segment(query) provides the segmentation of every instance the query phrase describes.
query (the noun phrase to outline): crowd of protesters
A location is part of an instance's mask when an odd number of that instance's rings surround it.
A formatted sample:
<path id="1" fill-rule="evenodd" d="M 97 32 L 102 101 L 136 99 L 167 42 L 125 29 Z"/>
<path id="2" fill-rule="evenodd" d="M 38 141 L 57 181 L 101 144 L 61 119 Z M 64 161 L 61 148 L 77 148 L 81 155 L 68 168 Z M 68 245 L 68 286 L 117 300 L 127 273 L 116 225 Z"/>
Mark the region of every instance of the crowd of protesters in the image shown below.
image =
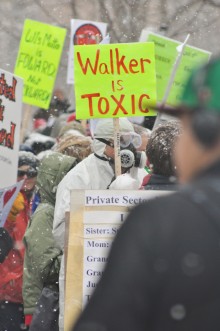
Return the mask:
<path id="1" fill-rule="evenodd" d="M 56 91 L 48 111 L 38 109 L 33 118 L 33 130 L 27 134 L 20 146 L 17 179 L 25 181 L 11 209 L 4 227 L 0 229 L 0 331 L 39 330 L 64 330 L 64 276 L 65 265 L 64 256 L 66 221 L 70 211 L 70 192 L 74 189 L 87 189 L 167 190 L 173 192 L 167 197 L 159 198 L 149 204 L 142 204 L 132 210 L 113 243 L 106 269 L 91 299 L 74 327 L 74 331 L 147 330 L 155 331 L 216 330 L 220 327 L 219 311 L 220 307 L 220 264 L 219 232 L 220 152 L 220 60 L 216 59 L 193 73 L 185 89 L 180 106 L 173 108 L 157 109 L 178 117 L 154 128 L 153 118 L 148 122 L 145 118 L 141 126 L 126 118 L 119 118 L 121 170 L 121 176 L 115 176 L 114 128 L 112 119 L 99 119 L 92 133 L 89 121 L 80 122 L 76 119 L 75 112 L 60 91 Z M 41 311 L 39 303 L 43 295 L 56 295 L 57 305 L 53 312 Z"/>

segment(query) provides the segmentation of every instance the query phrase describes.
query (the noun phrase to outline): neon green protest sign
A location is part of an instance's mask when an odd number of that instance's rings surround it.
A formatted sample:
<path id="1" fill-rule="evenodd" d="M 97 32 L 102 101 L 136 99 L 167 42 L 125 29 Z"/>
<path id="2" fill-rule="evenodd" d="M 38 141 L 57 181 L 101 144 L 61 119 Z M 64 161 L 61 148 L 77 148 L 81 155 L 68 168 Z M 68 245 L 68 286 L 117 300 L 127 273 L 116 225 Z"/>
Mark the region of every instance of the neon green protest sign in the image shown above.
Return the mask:
<path id="1" fill-rule="evenodd" d="M 178 54 L 176 48 L 182 43 L 153 33 L 149 33 L 146 39 L 147 42 L 154 42 L 155 44 L 156 73 L 157 79 L 157 92 L 158 102 L 162 101 L 164 96 L 171 73 Z M 186 80 L 187 80 L 194 67 L 206 62 L 209 60 L 211 53 L 191 46 L 186 46 L 183 53 L 180 64 L 177 70 L 173 84 L 169 95 L 166 103 L 172 106 L 174 106 L 178 104 L 184 89 Z"/>
<path id="2" fill-rule="evenodd" d="M 23 102 L 28 104 L 37 106 L 44 109 L 48 109 L 52 95 L 54 85 L 66 34 L 66 29 L 52 26 L 28 19 L 25 21 L 15 68 L 15 74 L 23 78 L 24 79 Z"/>
<path id="3" fill-rule="evenodd" d="M 74 67 L 76 107 L 76 115 L 77 119 L 101 118 L 109 118 L 141 116 L 147 116 L 151 112 L 150 107 L 156 105 L 156 75 L 155 68 L 154 43 L 131 43 L 129 44 L 109 44 L 82 46 L 74 46 Z"/>

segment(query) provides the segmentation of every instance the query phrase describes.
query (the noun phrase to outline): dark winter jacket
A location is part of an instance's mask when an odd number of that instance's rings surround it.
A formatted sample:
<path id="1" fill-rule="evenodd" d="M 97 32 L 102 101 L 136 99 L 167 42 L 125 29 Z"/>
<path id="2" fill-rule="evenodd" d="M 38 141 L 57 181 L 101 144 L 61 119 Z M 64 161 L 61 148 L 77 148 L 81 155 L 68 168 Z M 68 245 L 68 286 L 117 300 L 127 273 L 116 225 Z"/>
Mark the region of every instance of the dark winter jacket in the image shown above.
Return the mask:
<path id="1" fill-rule="evenodd" d="M 12 248 L 13 246 L 13 241 L 11 237 L 6 229 L 2 227 L 0 227 L 0 264 L 3 263 L 3 262 Z"/>
<path id="2" fill-rule="evenodd" d="M 59 153 L 54 153 L 47 156 L 45 156 L 39 168 L 37 180 L 37 186 L 39 191 L 41 202 L 32 217 L 25 234 L 24 241 L 26 249 L 24 265 L 23 288 L 24 310 L 25 314 L 33 314 L 38 299 L 44 286 L 48 286 L 53 288 L 58 287 L 58 282 L 60 263 L 62 253 L 60 249 L 53 238 L 52 231 L 56 191 L 58 184 L 67 173 L 76 163 L 76 159 L 72 157 L 66 156 Z"/>
<path id="3" fill-rule="evenodd" d="M 177 190 L 177 186 L 175 182 L 171 180 L 173 179 L 172 178 L 160 175 L 154 174 L 149 174 L 145 177 L 144 184 L 144 189 L 147 190 Z"/>
<path id="4" fill-rule="evenodd" d="M 105 272 L 92 297 L 73 331 L 87 330 L 113 331 L 195 331 L 220 330 L 220 161 L 195 178 L 193 183 L 179 192 L 147 202 L 133 209 L 119 232 L 113 245 Z"/>

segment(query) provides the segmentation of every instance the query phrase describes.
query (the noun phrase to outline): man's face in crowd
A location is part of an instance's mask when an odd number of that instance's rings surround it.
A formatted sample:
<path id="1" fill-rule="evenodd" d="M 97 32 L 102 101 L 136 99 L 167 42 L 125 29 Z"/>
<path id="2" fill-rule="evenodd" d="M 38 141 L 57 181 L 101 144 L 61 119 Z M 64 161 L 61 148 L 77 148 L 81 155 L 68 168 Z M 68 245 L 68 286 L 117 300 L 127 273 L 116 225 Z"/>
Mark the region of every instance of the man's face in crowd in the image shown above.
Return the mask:
<path id="1" fill-rule="evenodd" d="M 115 158 L 115 152 L 114 147 L 112 147 L 108 145 L 106 145 L 104 154 L 108 157 L 112 159 L 113 161 Z M 127 168 L 125 168 L 121 167 L 121 172 L 122 174 L 126 172 L 127 172 Z M 113 140 L 110 141 L 113 143 Z"/>
<path id="2" fill-rule="evenodd" d="M 114 159 L 115 158 L 114 149 L 114 148 L 108 145 L 106 145 L 105 150 L 105 152 L 104 152 L 106 156 L 111 158 Z M 113 143 L 113 140 L 110 141 Z"/>

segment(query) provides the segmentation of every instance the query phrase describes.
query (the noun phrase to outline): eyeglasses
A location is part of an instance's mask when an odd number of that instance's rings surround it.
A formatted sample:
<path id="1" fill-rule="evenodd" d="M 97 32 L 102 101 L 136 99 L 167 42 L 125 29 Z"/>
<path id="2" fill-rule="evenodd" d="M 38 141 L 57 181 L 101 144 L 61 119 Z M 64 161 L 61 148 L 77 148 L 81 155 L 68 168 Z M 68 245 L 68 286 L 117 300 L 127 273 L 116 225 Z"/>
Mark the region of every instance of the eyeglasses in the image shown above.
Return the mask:
<path id="1" fill-rule="evenodd" d="M 122 148 L 126 148 L 127 147 L 131 144 L 136 148 L 140 147 L 142 142 L 141 137 L 140 135 L 133 132 L 131 133 L 122 133 L 120 136 L 120 145 Z"/>
<path id="2" fill-rule="evenodd" d="M 128 133 L 121 133 L 120 136 L 120 147 L 123 148 L 127 148 L 131 144 L 136 148 L 140 147 L 142 143 L 142 140 L 140 135 L 134 132 Z M 114 143 L 113 141 L 102 138 L 95 138 L 98 140 L 113 148 L 114 148 Z"/>
<path id="3" fill-rule="evenodd" d="M 37 176 L 37 171 L 34 169 L 29 169 L 27 170 L 18 170 L 17 175 L 19 177 L 24 177 L 25 175 L 29 178 L 33 178 Z"/>

